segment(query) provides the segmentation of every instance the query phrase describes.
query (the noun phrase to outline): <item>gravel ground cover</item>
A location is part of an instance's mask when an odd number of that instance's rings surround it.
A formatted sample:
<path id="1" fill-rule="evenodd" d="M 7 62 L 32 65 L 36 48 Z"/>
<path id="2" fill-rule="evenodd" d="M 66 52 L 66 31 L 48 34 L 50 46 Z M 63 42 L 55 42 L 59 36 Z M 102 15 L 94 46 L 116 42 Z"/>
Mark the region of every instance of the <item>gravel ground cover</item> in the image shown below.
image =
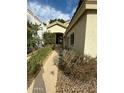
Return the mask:
<path id="1" fill-rule="evenodd" d="M 56 93 L 97 93 L 96 90 L 97 92 L 97 87 L 96 87 L 97 85 L 96 82 L 97 84 L 96 79 L 95 77 L 94 79 L 84 82 L 86 81 L 80 81 L 82 80 L 75 79 L 72 77 L 67 76 L 63 74 L 63 72 L 59 70 L 58 73 L 58 79 L 56 87 Z"/>
<path id="2" fill-rule="evenodd" d="M 75 54 L 73 51 L 66 51 L 62 54 L 61 52 L 60 59 L 58 65 L 59 70 L 58 73 L 56 88 L 56 93 L 97 93 L 97 58 L 93 58 L 89 56 L 84 56 Z"/>

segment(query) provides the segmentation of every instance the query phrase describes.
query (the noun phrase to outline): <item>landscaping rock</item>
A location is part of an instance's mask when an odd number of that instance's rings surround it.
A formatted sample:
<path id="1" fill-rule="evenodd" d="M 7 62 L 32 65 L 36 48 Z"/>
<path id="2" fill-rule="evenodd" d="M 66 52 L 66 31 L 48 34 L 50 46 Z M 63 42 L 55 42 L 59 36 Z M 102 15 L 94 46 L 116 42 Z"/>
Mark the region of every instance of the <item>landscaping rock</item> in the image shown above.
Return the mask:
<path id="1" fill-rule="evenodd" d="M 63 53 L 63 55 L 59 58 L 62 59 L 58 64 L 59 69 L 58 74 L 58 76 L 56 88 L 56 93 L 96 93 L 97 91 L 97 85 L 96 68 L 97 68 L 96 65 L 96 58 L 91 58 L 93 57 L 87 56 L 77 55 L 77 54 L 73 52 L 75 51 L 68 51 L 64 50 Z"/>
<path id="2" fill-rule="evenodd" d="M 58 79 L 56 87 L 56 93 L 96 93 L 97 89 L 96 84 L 97 86 L 96 82 L 96 78 L 93 79 L 85 82 L 81 81 L 77 79 L 75 79 L 71 77 L 65 76 L 62 71 L 59 70 L 58 75 Z"/>

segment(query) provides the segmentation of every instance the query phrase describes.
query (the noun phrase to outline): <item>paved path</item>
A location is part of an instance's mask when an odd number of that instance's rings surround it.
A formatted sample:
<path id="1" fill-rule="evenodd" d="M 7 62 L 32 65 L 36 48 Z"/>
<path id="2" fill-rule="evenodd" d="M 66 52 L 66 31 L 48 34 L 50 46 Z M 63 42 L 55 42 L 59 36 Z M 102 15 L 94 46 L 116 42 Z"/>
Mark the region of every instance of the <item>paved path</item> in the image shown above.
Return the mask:
<path id="1" fill-rule="evenodd" d="M 46 93 L 56 93 L 56 87 L 57 77 L 58 69 L 55 64 L 56 61 L 57 63 L 58 59 L 58 53 L 55 51 L 53 51 L 51 55 L 47 60 L 43 68 L 44 68 L 44 70 L 43 77 L 46 89 Z"/>
<path id="2" fill-rule="evenodd" d="M 42 75 L 42 70 L 43 72 L 42 68 L 41 70 L 37 76 L 34 82 L 33 91 L 33 93 L 46 93 L 46 89 L 44 83 L 44 81 Z"/>
<path id="3" fill-rule="evenodd" d="M 56 93 L 56 87 L 57 77 L 58 69 L 55 64 L 56 64 L 57 61 L 58 63 L 58 57 L 59 57 L 57 52 L 56 51 L 52 51 L 52 52 L 51 54 L 45 62 L 44 66 L 43 67 L 39 73 L 33 81 L 31 85 L 28 89 L 28 93 Z"/>
<path id="4" fill-rule="evenodd" d="M 43 69 L 41 69 L 41 70 L 33 81 L 31 85 L 28 89 L 28 93 L 46 93 L 46 90 L 43 78 L 42 73 L 43 73 Z"/>

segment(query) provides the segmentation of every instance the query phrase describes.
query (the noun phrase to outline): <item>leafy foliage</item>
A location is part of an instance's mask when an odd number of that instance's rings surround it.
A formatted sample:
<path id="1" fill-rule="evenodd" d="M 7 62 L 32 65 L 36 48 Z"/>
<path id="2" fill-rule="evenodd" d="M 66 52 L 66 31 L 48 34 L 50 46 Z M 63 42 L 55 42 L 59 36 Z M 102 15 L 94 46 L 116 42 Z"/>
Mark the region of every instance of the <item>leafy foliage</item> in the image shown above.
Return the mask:
<path id="1" fill-rule="evenodd" d="M 61 19 L 54 19 L 49 21 L 50 24 L 56 21 L 58 21 L 64 23 L 65 23 L 65 20 Z"/>
<path id="2" fill-rule="evenodd" d="M 27 71 L 28 75 L 34 76 L 36 73 L 37 72 L 39 71 L 40 67 L 43 63 L 44 60 L 48 55 L 51 51 L 52 49 L 49 47 L 45 47 L 47 48 L 42 48 L 37 51 L 37 53 L 33 54 L 31 58 L 28 60 L 27 67 Z"/>
<path id="3" fill-rule="evenodd" d="M 45 45 L 54 44 L 55 44 L 56 38 L 56 37 L 55 33 L 45 32 L 43 35 L 44 43 Z"/>
<path id="4" fill-rule="evenodd" d="M 34 77 L 37 75 L 41 68 L 41 65 L 43 65 L 43 62 L 44 60 L 52 50 L 51 47 L 45 47 L 47 48 L 42 48 L 38 50 L 35 54 L 34 53 L 28 61 L 27 66 L 27 86 L 29 87 Z"/>
<path id="5" fill-rule="evenodd" d="M 40 28 L 40 25 L 35 24 L 37 23 L 33 24 L 28 21 L 27 24 L 27 48 L 30 49 L 28 48 L 32 49 L 36 47 L 39 41 L 39 36 L 38 38 L 37 32 Z"/>
<path id="6" fill-rule="evenodd" d="M 44 21 L 43 24 L 44 25 L 46 26 L 47 25 Z"/>

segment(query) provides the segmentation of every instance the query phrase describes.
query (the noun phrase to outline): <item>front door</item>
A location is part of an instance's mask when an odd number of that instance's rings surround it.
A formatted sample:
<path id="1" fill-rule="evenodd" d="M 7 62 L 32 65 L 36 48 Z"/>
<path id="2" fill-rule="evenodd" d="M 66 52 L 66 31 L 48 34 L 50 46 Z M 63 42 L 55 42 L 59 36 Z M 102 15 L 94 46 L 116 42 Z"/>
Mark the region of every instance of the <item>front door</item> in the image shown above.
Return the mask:
<path id="1" fill-rule="evenodd" d="M 63 42 L 63 34 L 61 33 L 57 33 L 56 36 L 56 44 L 62 44 Z"/>

